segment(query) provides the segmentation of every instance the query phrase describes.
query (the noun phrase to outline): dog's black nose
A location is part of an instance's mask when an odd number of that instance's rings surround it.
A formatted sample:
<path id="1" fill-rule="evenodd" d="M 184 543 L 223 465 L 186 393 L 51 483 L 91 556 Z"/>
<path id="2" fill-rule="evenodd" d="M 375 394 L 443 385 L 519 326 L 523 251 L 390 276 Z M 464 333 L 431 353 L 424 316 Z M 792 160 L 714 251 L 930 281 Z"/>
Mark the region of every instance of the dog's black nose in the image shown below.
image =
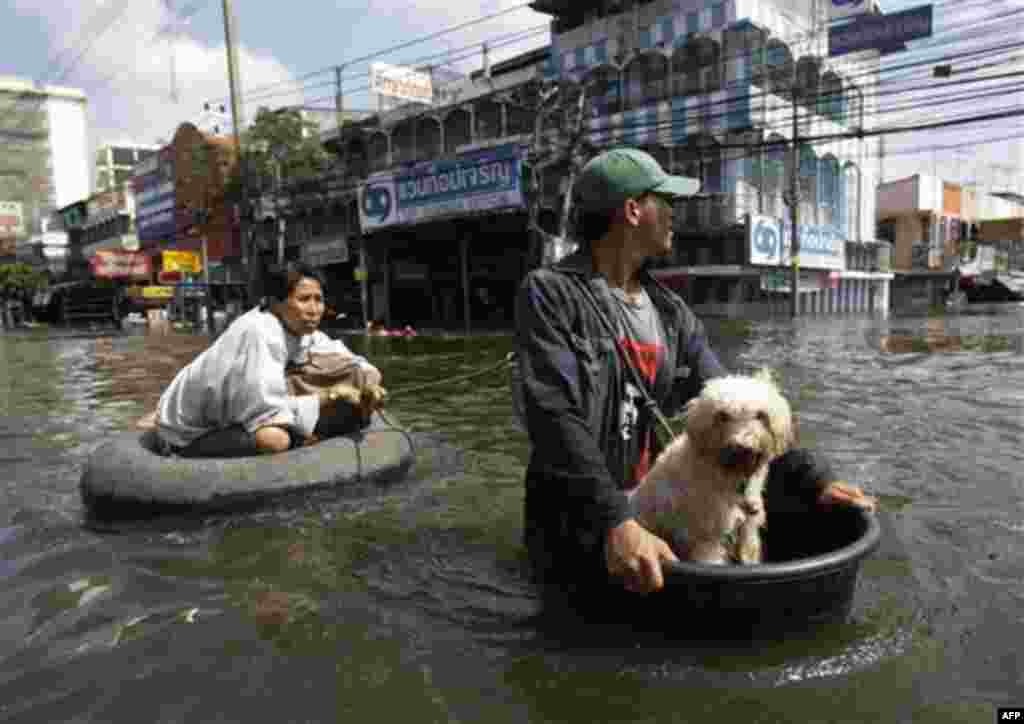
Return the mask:
<path id="1" fill-rule="evenodd" d="M 723 448 L 720 453 L 720 461 L 723 466 L 748 466 L 754 463 L 757 457 L 757 453 L 751 448 L 739 445 L 731 445 Z"/>

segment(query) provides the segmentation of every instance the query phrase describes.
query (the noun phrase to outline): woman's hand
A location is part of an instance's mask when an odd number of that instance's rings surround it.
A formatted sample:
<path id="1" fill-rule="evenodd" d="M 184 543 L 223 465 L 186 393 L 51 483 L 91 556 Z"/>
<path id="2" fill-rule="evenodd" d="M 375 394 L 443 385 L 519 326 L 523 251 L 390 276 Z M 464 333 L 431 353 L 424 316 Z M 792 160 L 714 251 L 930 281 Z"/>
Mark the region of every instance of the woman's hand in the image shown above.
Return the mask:
<path id="1" fill-rule="evenodd" d="M 327 388 L 321 389 L 319 395 L 320 397 L 321 407 L 332 407 L 341 402 L 345 402 L 355 407 L 359 407 L 361 403 L 361 391 L 356 387 L 346 383 L 339 383 Z"/>
<path id="2" fill-rule="evenodd" d="M 382 408 L 386 400 L 388 392 L 378 384 L 365 384 L 362 388 L 359 403 L 360 410 L 364 418 L 369 418 L 373 412 Z"/>

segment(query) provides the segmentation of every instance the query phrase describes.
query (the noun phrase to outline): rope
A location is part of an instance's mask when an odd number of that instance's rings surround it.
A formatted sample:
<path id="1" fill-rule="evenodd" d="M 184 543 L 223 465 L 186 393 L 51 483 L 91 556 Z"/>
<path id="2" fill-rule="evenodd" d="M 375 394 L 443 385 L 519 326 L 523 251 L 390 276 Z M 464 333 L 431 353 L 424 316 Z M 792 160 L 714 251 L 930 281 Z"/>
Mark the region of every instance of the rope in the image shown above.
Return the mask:
<path id="1" fill-rule="evenodd" d="M 428 383 L 413 386 L 401 389 L 396 392 L 389 391 L 388 396 L 389 401 L 396 395 L 403 395 L 474 378 L 493 372 L 509 364 L 513 361 L 515 353 L 510 351 L 501 361 L 470 373 L 447 378 Z M 412 434 L 405 428 L 396 423 L 392 418 L 387 415 L 382 408 L 376 411 L 391 429 L 403 434 L 408 442 L 415 458 L 416 446 Z"/>
<path id="2" fill-rule="evenodd" d="M 470 373 L 447 378 L 424 384 L 403 388 L 394 392 L 388 390 L 388 401 L 397 395 L 403 395 L 471 379 L 496 371 L 506 366 L 512 362 L 514 357 L 514 353 L 509 352 L 501 361 Z"/>
<path id="3" fill-rule="evenodd" d="M 399 425 L 391 418 L 387 415 L 383 409 L 379 409 L 377 412 L 387 425 L 392 429 L 403 434 L 409 444 L 413 459 L 416 459 L 416 446 L 412 434 L 405 428 Z"/>

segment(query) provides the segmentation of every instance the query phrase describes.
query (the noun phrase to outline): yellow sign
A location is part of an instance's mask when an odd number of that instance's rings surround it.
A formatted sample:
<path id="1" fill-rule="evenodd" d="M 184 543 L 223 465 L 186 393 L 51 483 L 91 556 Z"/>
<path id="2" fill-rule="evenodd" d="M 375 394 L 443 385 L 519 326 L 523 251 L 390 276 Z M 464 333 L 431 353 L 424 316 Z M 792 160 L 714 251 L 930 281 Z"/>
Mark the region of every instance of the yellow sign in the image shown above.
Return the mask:
<path id="1" fill-rule="evenodd" d="M 367 269 L 356 267 L 353 272 L 354 279 L 357 281 L 364 281 L 368 278 Z"/>
<path id="2" fill-rule="evenodd" d="M 200 258 L 199 254 L 195 252 L 183 251 L 162 251 L 162 260 L 163 271 L 177 271 L 182 272 L 197 273 L 202 270 Z"/>
<path id="3" fill-rule="evenodd" d="M 174 297 L 175 288 L 170 286 L 147 286 L 142 288 L 142 297 L 148 299 L 169 299 Z"/>

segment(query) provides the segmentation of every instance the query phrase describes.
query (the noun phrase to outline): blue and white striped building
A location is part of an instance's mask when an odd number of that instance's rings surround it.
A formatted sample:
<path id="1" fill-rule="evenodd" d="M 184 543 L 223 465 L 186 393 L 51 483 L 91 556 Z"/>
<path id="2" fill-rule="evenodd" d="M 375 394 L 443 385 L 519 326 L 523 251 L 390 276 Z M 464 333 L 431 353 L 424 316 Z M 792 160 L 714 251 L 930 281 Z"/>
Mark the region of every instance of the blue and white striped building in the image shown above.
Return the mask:
<path id="1" fill-rule="evenodd" d="M 752 251 L 751 228 L 789 220 L 790 210 L 783 200 L 790 183 L 792 165 L 791 140 L 794 113 L 798 123 L 801 232 L 808 239 L 834 239 L 832 255 L 801 252 L 801 265 L 811 276 L 800 285 L 808 311 L 862 311 L 887 309 L 889 279 L 874 238 L 878 140 L 858 133 L 871 128 L 877 111 L 871 90 L 878 81 L 879 53 L 873 50 L 829 59 L 827 52 L 827 2 L 816 0 L 535 0 L 531 7 L 552 17 L 550 46 L 497 64 L 436 91 L 433 105 L 409 104 L 347 126 L 325 138 L 353 182 L 500 144 L 532 146 L 538 121 L 542 139 L 563 145 L 578 112 L 571 102 L 539 112 L 538 93 L 542 81 L 559 81 L 585 92 L 584 121 L 590 151 L 618 144 L 645 148 L 673 173 L 702 179 L 701 193 L 680 203 L 676 211 L 676 249 L 669 265 L 686 278 L 684 294 L 694 307 L 715 312 L 720 301 L 732 305 L 725 313 L 744 313 L 741 306 L 779 299 L 776 274 Z M 476 240 L 477 220 L 452 218 L 453 228 L 409 228 L 363 234 L 363 244 L 370 259 L 414 253 L 448 234 Z M 557 225 L 560 197 L 566 190 L 567 160 L 543 168 L 541 226 Z M 526 212 L 500 216 L 511 237 L 527 238 Z M 532 251 L 520 249 L 527 269 Z"/>

